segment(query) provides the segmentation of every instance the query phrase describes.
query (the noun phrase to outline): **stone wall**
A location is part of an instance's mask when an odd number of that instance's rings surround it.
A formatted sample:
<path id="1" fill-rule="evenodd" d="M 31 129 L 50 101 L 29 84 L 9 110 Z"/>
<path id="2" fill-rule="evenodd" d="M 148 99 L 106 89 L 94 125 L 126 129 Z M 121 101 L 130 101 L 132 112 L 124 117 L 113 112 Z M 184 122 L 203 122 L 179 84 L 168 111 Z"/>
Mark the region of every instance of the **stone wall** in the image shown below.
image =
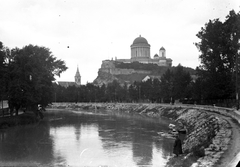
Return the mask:
<path id="1" fill-rule="evenodd" d="M 104 60 L 103 62 L 102 60 L 101 68 L 104 68 L 102 69 L 107 68 L 115 68 L 115 66 L 113 62 L 113 60 Z"/>

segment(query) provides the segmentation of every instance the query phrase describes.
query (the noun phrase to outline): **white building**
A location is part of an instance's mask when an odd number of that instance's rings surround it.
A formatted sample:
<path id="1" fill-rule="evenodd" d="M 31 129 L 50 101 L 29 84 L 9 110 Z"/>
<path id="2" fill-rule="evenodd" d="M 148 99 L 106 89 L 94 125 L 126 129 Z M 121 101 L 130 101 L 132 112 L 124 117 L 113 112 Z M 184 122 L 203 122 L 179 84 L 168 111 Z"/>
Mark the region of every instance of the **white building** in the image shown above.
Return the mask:
<path id="1" fill-rule="evenodd" d="M 153 60 L 150 56 L 150 45 L 146 39 L 140 35 L 140 36 L 135 39 L 130 47 L 131 47 L 131 59 L 117 59 L 116 57 L 115 61 L 127 63 L 135 62 L 136 61 L 141 63 L 150 64 L 148 63 L 156 64 L 160 66 L 172 66 L 172 59 L 168 58 L 166 58 L 166 52 L 165 48 L 161 47 L 159 51 L 159 55 L 155 54 Z"/>

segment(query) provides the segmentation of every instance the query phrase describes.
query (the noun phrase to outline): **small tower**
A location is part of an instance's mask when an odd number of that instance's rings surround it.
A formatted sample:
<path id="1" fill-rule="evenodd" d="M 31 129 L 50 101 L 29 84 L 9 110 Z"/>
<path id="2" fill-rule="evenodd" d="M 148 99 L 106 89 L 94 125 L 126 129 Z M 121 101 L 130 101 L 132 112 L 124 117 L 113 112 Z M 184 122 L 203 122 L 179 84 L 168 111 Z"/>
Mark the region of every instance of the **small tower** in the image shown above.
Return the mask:
<path id="1" fill-rule="evenodd" d="M 77 70 L 75 76 L 75 82 L 79 87 L 81 84 L 81 76 L 80 75 L 78 66 L 77 65 Z"/>
<path id="2" fill-rule="evenodd" d="M 163 57 L 166 58 L 166 51 L 164 47 L 161 47 L 159 51 L 159 57 Z"/>

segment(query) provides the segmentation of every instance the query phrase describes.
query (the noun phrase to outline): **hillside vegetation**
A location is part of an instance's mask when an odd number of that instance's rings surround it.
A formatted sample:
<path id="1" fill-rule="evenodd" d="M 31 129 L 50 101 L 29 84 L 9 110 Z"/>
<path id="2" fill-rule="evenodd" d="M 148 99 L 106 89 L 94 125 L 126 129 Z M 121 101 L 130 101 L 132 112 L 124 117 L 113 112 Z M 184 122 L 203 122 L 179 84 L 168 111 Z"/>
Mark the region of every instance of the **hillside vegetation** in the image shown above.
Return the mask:
<path id="1" fill-rule="evenodd" d="M 169 67 L 163 66 L 159 66 L 155 64 L 145 64 L 137 62 L 127 63 L 118 62 L 114 62 L 116 68 L 124 69 L 128 69 L 141 70 L 151 71 L 152 76 L 153 75 L 157 75 L 162 76 L 167 70 L 168 69 L 173 70 L 171 71 L 175 71 L 176 67 Z M 193 69 L 188 67 L 182 67 L 185 69 L 183 70 L 187 72 L 191 75 L 195 75 L 196 73 L 197 72 Z"/>

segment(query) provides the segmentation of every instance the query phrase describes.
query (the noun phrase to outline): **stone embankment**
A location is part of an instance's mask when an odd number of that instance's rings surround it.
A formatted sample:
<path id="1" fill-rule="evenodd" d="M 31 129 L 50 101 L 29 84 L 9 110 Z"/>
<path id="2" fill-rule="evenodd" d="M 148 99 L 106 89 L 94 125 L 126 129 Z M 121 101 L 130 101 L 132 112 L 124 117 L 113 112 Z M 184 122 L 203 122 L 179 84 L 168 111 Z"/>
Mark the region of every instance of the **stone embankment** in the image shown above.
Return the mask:
<path id="1" fill-rule="evenodd" d="M 112 111 L 125 112 L 133 114 L 139 114 L 144 115 L 150 117 L 166 117 L 176 121 L 176 124 L 181 123 L 186 127 L 187 131 L 187 136 L 183 143 L 183 151 L 187 154 L 186 157 L 191 156 L 199 157 L 194 166 L 209 167 L 214 165 L 220 159 L 222 155 L 228 148 L 229 143 L 231 139 L 231 133 L 232 135 L 231 127 L 228 121 L 221 115 L 215 112 L 200 108 L 194 107 L 178 106 L 172 105 L 150 104 L 138 104 L 106 103 L 97 104 L 83 103 L 77 104 L 55 104 L 51 107 L 58 108 L 80 109 L 89 110 L 97 110 L 99 111 L 103 109 L 105 111 L 111 110 Z"/>

